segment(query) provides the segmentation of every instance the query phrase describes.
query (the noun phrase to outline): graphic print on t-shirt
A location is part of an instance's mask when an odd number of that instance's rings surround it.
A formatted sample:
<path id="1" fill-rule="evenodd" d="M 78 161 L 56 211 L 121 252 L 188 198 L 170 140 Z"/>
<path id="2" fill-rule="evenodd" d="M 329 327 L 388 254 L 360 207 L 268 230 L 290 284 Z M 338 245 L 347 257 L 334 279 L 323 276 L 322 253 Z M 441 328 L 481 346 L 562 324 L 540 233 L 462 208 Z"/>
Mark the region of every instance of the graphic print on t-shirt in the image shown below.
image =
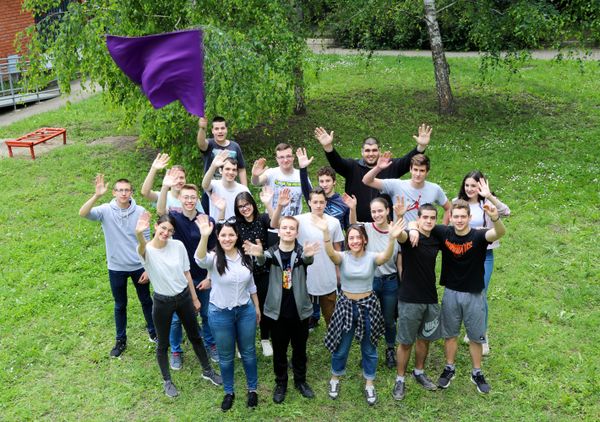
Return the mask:
<path id="1" fill-rule="evenodd" d="M 457 258 L 461 257 L 473 247 L 473 242 L 471 241 L 460 244 L 457 244 L 450 242 L 447 238 L 444 243 L 448 250 Z"/>
<path id="2" fill-rule="evenodd" d="M 418 198 L 411 204 L 406 207 L 406 212 L 413 210 L 419 210 L 417 209 L 421 206 L 420 205 L 421 194 L 419 194 Z M 410 201 L 410 198 L 409 199 Z"/>
<path id="3" fill-rule="evenodd" d="M 288 264 L 283 270 L 282 278 L 283 288 L 288 290 L 292 288 L 292 273 L 290 265 Z"/>

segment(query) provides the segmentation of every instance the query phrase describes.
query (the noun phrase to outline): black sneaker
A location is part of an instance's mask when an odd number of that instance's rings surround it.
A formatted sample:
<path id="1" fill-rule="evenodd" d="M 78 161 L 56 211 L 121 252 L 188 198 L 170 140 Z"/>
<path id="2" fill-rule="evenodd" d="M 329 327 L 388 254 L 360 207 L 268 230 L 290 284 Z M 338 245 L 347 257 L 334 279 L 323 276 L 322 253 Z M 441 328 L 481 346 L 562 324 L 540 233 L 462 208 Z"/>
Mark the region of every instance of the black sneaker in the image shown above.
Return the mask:
<path id="1" fill-rule="evenodd" d="M 274 403 L 278 404 L 282 403 L 285 399 L 287 389 L 286 385 L 282 384 L 276 384 L 275 388 L 273 392 L 273 399 Z"/>
<path id="2" fill-rule="evenodd" d="M 158 339 L 156 334 L 155 332 L 153 333 L 148 333 L 148 337 L 150 342 L 157 344 L 158 343 Z"/>
<path id="3" fill-rule="evenodd" d="M 429 379 L 425 373 L 419 374 L 418 375 L 413 371 L 412 375 L 417 382 L 427 390 L 432 391 L 433 391 L 437 390 L 437 386 Z"/>
<path id="4" fill-rule="evenodd" d="M 477 387 L 478 392 L 484 394 L 490 393 L 491 387 L 486 381 L 482 372 L 478 372 L 478 373 L 474 375 L 472 373 L 471 378 L 471 380 Z"/>
<path id="5" fill-rule="evenodd" d="M 225 394 L 221 404 L 221 409 L 222 411 L 226 411 L 230 410 L 233 404 L 235 397 L 235 393 L 230 393 L 232 394 Z"/>
<path id="6" fill-rule="evenodd" d="M 396 355 L 395 351 L 393 347 L 389 347 L 387 348 L 386 349 L 386 357 L 385 362 L 387 367 L 391 369 L 395 368 L 396 366 Z"/>
<path id="7" fill-rule="evenodd" d="M 298 382 L 300 383 L 295 383 L 295 388 L 300 392 L 303 397 L 311 399 L 314 398 L 314 393 L 310 386 L 305 382 Z"/>
<path id="8" fill-rule="evenodd" d="M 455 370 L 447 367 L 445 367 L 442 373 L 439 378 L 438 383 L 439 387 L 444 389 L 448 388 L 451 382 L 451 381 L 455 376 Z"/>
<path id="9" fill-rule="evenodd" d="M 126 347 L 126 340 L 117 339 L 115 345 L 111 351 L 110 353 L 110 357 L 115 358 L 116 358 L 120 357 L 123 352 L 125 351 Z"/>
<path id="10" fill-rule="evenodd" d="M 256 391 L 249 391 L 247 395 L 247 407 L 252 409 L 257 407 L 258 403 L 258 399 Z"/>

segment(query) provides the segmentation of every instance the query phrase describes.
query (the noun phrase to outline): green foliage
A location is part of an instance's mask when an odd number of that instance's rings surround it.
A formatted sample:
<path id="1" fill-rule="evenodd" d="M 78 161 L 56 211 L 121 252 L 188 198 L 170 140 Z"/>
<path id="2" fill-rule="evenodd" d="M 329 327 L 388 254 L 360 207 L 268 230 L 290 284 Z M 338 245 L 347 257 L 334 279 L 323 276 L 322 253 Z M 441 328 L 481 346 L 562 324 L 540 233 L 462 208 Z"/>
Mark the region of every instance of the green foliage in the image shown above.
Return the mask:
<path id="1" fill-rule="evenodd" d="M 188 115 L 179 103 L 154 111 L 138 88 L 131 83 L 112 61 L 105 46 L 105 35 L 137 36 L 200 27 L 204 30 L 206 113 L 208 117 L 217 114 L 227 116 L 231 130 L 253 127 L 260 122 L 268 122 L 290 113 L 293 100 L 294 66 L 302 66 L 305 46 L 292 24 L 294 11 L 288 2 L 260 0 L 210 0 L 200 1 L 178 0 L 128 1 L 104 0 L 69 3 L 67 14 L 27 30 L 26 36 L 30 41 L 29 58 L 31 62 L 30 77 L 34 83 L 45 72 L 48 60 L 53 64 L 53 71 L 63 89 L 67 89 L 70 81 L 80 76 L 100 84 L 104 90 L 105 101 L 123 106 L 126 112 L 126 122 L 130 124 L 140 118 L 142 139 L 150 145 L 171 153 L 176 160 L 192 168 L 197 151 L 180 146 L 194 139 L 197 126 L 196 119 Z M 23 7 L 36 12 L 44 11 L 56 2 L 48 0 L 26 0 Z"/>
<path id="2" fill-rule="evenodd" d="M 468 377 L 470 362 L 467 345 L 459 345 L 456 377 L 448 391 L 427 392 L 408 377 L 406 398 L 400 404 L 390 397 L 396 373 L 382 365 L 384 345 L 380 344 L 380 363 L 375 381 L 380 402 L 371 408 L 364 401 L 358 344 L 352 347 L 339 399 L 331 401 L 325 392 L 330 370 L 330 355 L 323 346 L 323 322 L 308 339 L 308 381 L 317 393 L 313 400 L 304 400 L 290 384 L 284 405 L 272 404 L 273 374 L 271 359 L 258 355 L 260 406 L 253 412 L 245 408 L 244 375 L 239 358 L 235 363 L 236 402 L 232 411 L 223 415 L 218 407 L 224 392 L 199 378 L 200 366 L 186 341 L 184 369 L 171 375 L 182 395 L 173 401 L 164 396 L 153 344 L 147 342 L 141 310 L 133 288 L 129 287 L 128 346 L 121 360 L 107 356 L 114 343 L 113 308 L 106 269 L 103 234 L 99 225 L 78 217 L 78 208 L 92 195 L 94 174 L 103 170 L 109 182 L 126 175 L 139 190 L 154 155 L 102 145 L 89 145 L 91 140 L 110 135 L 135 134 L 137 129 L 118 129 L 122 112 L 94 97 L 66 108 L 32 117 L 2 129 L 2 137 L 15 136 L 45 125 L 65 125 L 69 132 L 68 143 L 33 161 L 26 159 L 0 159 L 2 241 L 0 253 L 0 420 L 149 420 L 330 421 L 440 421 L 503 420 L 534 421 L 597 421 L 600 413 L 600 361 L 598 357 L 600 314 L 599 176 L 600 69 L 596 63 L 584 62 L 585 72 L 579 72 L 579 63 L 530 62 L 518 78 L 508 78 L 505 72 L 492 71 L 490 84 L 480 88 L 477 59 L 450 59 L 460 112 L 449 118 L 436 114 L 433 93 L 422 86 L 433 83 L 432 64 L 428 58 L 373 57 L 367 68 L 362 57 L 310 57 L 305 75 L 311 84 L 305 114 L 276 125 L 240 133 L 242 148 L 250 161 L 264 154 L 274 167 L 273 146 L 282 141 L 304 147 L 315 160 L 308 171 L 314 181 L 316 169 L 327 162 L 312 133 L 317 124 L 335 131 L 335 146 L 343 157 L 358 157 L 362 138 L 374 134 L 396 157 L 415 146 L 411 136 L 423 121 L 434 127 L 429 153 L 433 165 L 428 179 L 441 185 L 449 197 L 456 195 L 463 175 L 476 168 L 488 175 L 493 191 L 511 207 L 512 216 L 505 221 L 508 232 L 495 253 L 495 266 L 489 291 L 491 355 L 482 364 L 493 390 L 487 397 L 478 394 Z M 432 344 L 425 370 L 435 380 L 444 363 L 442 342 Z M 152 206 L 135 194 L 136 199 L 149 210 Z M 336 188 L 341 192 L 345 181 L 340 176 Z"/>
<path id="3" fill-rule="evenodd" d="M 439 23 L 445 48 L 449 50 L 476 50 L 489 52 L 522 50 L 550 46 L 554 47 L 564 41 L 575 38 L 582 42 L 598 42 L 600 38 L 600 2 L 581 1 L 525 0 L 510 1 L 506 0 L 457 1 L 451 0 L 436 1 Z M 429 41 L 426 26 L 423 21 L 423 0 L 330 0 L 332 11 L 326 18 L 334 29 L 336 39 L 344 46 L 371 49 L 393 48 L 429 49 Z"/>

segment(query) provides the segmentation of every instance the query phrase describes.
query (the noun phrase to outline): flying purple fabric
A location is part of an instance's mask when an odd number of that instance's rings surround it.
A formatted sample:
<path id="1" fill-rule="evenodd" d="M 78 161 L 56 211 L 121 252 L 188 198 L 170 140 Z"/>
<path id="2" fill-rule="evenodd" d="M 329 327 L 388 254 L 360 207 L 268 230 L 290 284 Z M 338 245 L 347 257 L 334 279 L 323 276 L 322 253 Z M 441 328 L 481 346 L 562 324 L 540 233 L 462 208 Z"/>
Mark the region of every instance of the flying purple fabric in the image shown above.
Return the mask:
<path id="1" fill-rule="evenodd" d="M 203 51 L 203 36 L 201 30 L 192 30 L 167 33 L 138 37 L 122 37 L 107 35 L 106 43 L 110 54 L 115 62 L 128 77 L 135 83 L 141 86 L 142 90 L 156 109 L 160 108 L 178 99 L 189 113 L 198 116 L 204 116 Z"/>

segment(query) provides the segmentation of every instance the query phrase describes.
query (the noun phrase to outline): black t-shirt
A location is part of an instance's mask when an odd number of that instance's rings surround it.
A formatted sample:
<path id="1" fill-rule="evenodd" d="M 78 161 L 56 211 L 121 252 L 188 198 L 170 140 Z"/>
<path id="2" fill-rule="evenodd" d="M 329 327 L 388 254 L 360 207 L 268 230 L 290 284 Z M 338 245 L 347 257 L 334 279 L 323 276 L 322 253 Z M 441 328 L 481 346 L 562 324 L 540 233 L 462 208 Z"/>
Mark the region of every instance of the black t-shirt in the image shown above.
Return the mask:
<path id="1" fill-rule="evenodd" d="M 459 237 L 455 232 L 454 228 L 450 226 L 436 225 L 432 231 L 431 235 L 437 237 L 442 243 L 442 270 L 440 280 L 440 284 L 457 291 L 473 293 L 480 293 L 484 288 L 484 265 L 487 247 L 491 243 L 486 240 L 485 235 L 488 229 L 471 229 L 468 234 Z"/>
<path id="2" fill-rule="evenodd" d="M 259 214 L 258 217 L 251 222 L 248 222 L 243 219 L 237 223 L 238 230 L 239 230 L 242 243 L 247 240 L 253 243 L 256 243 L 256 238 L 260 240 L 265 249 L 267 246 L 267 233 L 270 226 L 270 219 L 267 213 Z M 254 274 L 260 274 L 268 272 L 268 268 L 264 266 L 259 266 L 255 264 L 254 269 Z"/>
<path id="3" fill-rule="evenodd" d="M 438 297 L 436 287 L 435 269 L 437 254 L 441 247 L 441 243 L 439 239 L 433 236 L 428 237 L 420 233 L 418 246 L 416 248 L 412 247 L 409 239 L 404 243 L 400 243 L 402 254 L 402 276 L 398 292 L 398 299 L 404 302 L 411 303 L 416 303 L 433 304 L 438 303 Z"/>
<path id="4" fill-rule="evenodd" d="M 299 318 L 297 310 L 292 287 L 295 280 L 292 279 L 292 268 L 291 257 L 292 251 L 286 252 L 279 250 L 282 262 L 282 297 L 280 311 L 280 317 L 291 319 L 297 319 Z"/>

